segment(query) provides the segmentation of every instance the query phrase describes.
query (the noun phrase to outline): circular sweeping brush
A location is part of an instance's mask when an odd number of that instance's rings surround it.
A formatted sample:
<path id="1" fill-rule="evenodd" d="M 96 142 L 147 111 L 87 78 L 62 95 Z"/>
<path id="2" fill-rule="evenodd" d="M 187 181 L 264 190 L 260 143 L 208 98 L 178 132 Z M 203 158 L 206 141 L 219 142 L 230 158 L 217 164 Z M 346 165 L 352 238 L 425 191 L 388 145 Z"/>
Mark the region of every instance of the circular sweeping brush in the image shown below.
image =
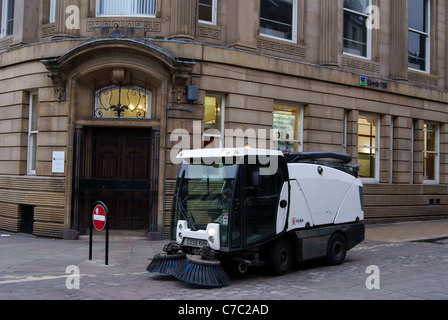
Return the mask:
<path id="1" fill-rule="evenodd" d="M 185 261 L 186 255 L 182 253 L 183 254 L 157 254 L 149 265 L 148 264 L 147 271 L 150 273 L 165 275 L 173 275 L 174 271 L 177 269 L 180 264 Z"/>
<path id="2" fill-rule="evenodd" d="M 230 284 L 230 279 L 222 267 L 220 261 L 216 260 L 204 260 L 201 256 L 193 255 L 187 255 L 185 260 L 180 264 L 173 274 L 176 279 L 191 284 L 205 287 L 214 288 L 224 287 Z"/>

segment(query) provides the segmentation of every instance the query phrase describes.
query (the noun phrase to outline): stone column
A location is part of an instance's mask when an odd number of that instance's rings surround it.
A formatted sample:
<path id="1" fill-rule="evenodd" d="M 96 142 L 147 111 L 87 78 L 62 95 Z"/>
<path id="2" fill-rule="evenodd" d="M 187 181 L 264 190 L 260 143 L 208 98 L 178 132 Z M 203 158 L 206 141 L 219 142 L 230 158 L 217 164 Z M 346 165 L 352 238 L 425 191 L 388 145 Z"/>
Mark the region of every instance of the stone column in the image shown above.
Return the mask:
<path id="1" fill-rule="evenodd" d="M 75 38 L 79 36 L 79 28 L 73 27 L 74 20 L 70 20 L 71 17 L 75 18 L 80 19 L 80 16 L 76 17 L 79 12 L 80 5 L 79 4 L 79 0 L 58 0 L 56 6 L 56 20 L 55 25 L 56 29 L 55 34 L 51 39 L 55 40 L 67 38 Z M 70 11 L 67 14 L 67 8 L 72 5 L 78 7 L 78 12 L 74 11 Z M 67 20 L 69 18 L 69 22 L 67 25 Z"/>
<path id="2" fill-rule="evenodd" d="M 393 121 L 394 132 L 393 147 L 394 157 L 393 170 L 393 182 L 399 184 L 410 184 L 411 182 L 412 145 L 412 119 L 404 117 L 396 117 Z"/>
<path id="3" fill-rule="evenodd" d="M 253 51 L 257 49 L 257 36 L 253 36 L 258 34 L 260 11 L 260 1 L 256 0 L 247 0 L 243 1 L 239 0 L 228 0 L 227 29 L 228 37 L 228 46 L 239 49 L 247 50 L 251 50 Z"/>
<path id="4" fill-rule="evenodd" d="M 424 120 L 419 119 L 414 121 L 414 126 L 413 124 L 414 132 L 414 139 L 413 170 L 413 184 L 422 184 L 424 179 L 423 175 L 424 171 L 424 157 L 423 153 L 424 149 Z"/>
<path id="5" fill-rule="evenodd" d="M 440 141 L 439 148 L 440 148 L 439 152 L 440 172 L 440 183 L 443 184 L 448 184 L 448 129 L 448 124 L 445 123 L 440 125 Z"/>
<path id="6" fill-rule="evenodd" d="M 408 13 L 408 0 L 395 0 L 390 2 L 390 8 L 391 12 L 390 19 L 390 57 L 391 79 L 398 80 L 408 80 Z"/>
<path id="7" fill-rule="evenodd" d="M 380 122 L 380 137 L 379 135 L 380 143 L 380 183 L 392 183 L 391 177 L 393 176 L 393 169 L 390 167 L 394 159 L 392 154 L 391 149 L 393 142 L 393 137 L 391 136 L 392 116 L 390 115 L 382 115 Z"/>
<path id="8" fill-rule="evenodd" d="M 29 43 L 33 43 L 37 41 L 38 35 L 37 35 L 39 28 L 39 16 L 37 13 L 39 9 L 39 2 L 31 0 L 15 0 L 14 10 L 14 14 L 13 37 L 11 47 L 20 46 Z"/>
<path id="9" fill-rule="evenodd" d="M 338 65 L 338 28 L 336 27 L 338 24 L 338 1 L 332 0 L 321 0 L 320 3 L 319 38 L 319 64 L 323 65 L 336 66 Z"/>
<path id="10" fill-rule="evenodd" d="M 171 27 L 169 39 L 175 40 L 179 40 L 194 41 L 196 33 L 196 24 L 197 16 L 196 12 L 197 8 L 197 0 L 171 0 Z"/>
<path id="11" fill-rule="evenodd" d="M 351 154 L 353 158 L 352 163 L 358 163 L 358 125 L 359 111 L 357 110 L 351 110 L 347 112 L 347 153 Z"/>

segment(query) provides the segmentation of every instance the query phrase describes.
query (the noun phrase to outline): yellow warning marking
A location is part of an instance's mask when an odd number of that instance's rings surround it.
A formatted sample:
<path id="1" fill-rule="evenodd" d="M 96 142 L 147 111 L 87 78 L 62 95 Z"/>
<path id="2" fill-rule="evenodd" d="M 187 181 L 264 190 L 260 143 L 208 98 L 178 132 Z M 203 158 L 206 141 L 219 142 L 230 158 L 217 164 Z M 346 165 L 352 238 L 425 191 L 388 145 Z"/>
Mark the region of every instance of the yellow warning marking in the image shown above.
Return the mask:
<path id="1" fill-rule="evenodd" d="M 391 243 L 389 244 L 382 244 L 370 246 L 364 246 L 356 247 L 350 250 L 354 251 L 363 250 L 368 250 L 380 248 L 389 247 L 396 247 L 404 245 L 401 243 Z"/>

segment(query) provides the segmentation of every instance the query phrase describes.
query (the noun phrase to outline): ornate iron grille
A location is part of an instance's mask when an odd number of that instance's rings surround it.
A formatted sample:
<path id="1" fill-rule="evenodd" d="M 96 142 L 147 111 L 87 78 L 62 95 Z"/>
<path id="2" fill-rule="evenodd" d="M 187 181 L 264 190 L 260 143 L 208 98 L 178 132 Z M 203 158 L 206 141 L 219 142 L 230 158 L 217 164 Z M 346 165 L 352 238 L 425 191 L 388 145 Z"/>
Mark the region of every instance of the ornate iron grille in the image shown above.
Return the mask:
<path id="1" fill-rule="evenodd" d="M 136 86 L 128 85 L 130 86 L 123 86 L 121 82 L 118 86 L 114 85 L 111 85 L 96 91 L 95 96 L 95 109 L 94 116 L 97 118 L 135 118 L 142 119 L 149 118 L 151 113 L 150 105 L 151 106 L 152 93 L 146 89 Z"/>

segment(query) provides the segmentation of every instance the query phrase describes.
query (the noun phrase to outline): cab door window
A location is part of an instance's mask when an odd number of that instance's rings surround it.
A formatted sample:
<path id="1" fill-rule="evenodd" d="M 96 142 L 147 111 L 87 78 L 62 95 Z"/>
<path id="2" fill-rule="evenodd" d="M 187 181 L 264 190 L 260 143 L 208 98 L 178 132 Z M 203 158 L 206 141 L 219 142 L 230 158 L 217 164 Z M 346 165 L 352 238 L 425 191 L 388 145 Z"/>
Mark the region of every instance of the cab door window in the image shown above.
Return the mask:
<path id="1" fill-rule="evenodd" d="M 286 178 L 284 172 L 284 167 L 279 163 L 278 169 L 276 173 L 272 175 L 261 175 L 259 170 L 263 167 L 258 164 L 252 165 L 250 164 L 246 165 L 246 181 L 244 209 L 245 209 L 245 239 L 246 245 L 251 245 L 263 242 L 268 239 L 276 233 L 277 212 L 281 190 L 284 182 Z"/>

